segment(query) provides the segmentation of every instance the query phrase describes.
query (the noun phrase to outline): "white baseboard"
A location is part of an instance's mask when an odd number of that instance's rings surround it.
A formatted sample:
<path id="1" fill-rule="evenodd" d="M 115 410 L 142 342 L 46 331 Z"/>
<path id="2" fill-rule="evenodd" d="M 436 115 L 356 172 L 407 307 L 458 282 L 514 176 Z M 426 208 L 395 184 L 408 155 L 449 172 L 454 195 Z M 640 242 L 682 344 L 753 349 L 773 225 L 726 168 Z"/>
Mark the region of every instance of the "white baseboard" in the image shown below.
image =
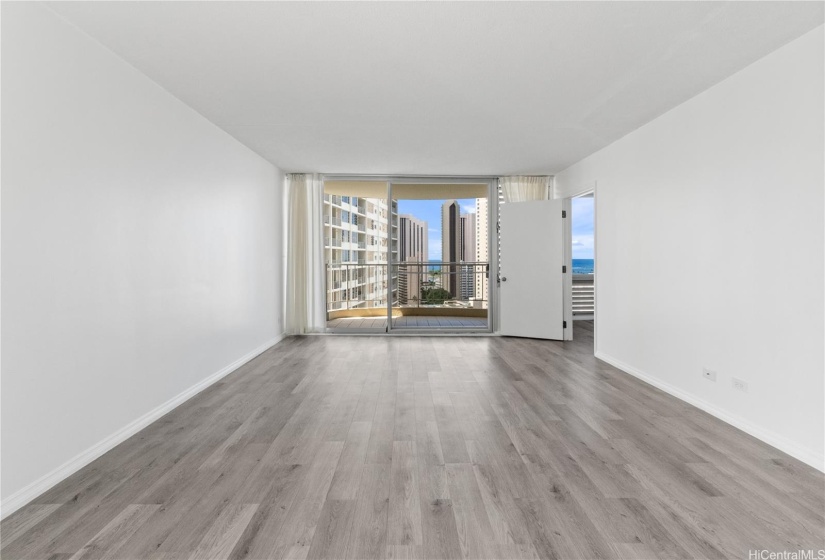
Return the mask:
<path id="1" fill-rule="evenodd" d="M 595 357 L 663 391 L 700 409 L 791 456 L 820 471 L 825 472 L 825 457 L 800 446 L 784 437 L 758 426 L 739 416 L 730 413 L 708 402 L 670 384 L 662 381 L 623 362 L 601 351 L 595 351 Z"/>
<path id="2" fill-rule="evenodd" d="M 0 518 L 5 518 L 54 486 L 65 479 L 183 403 L 261 354 L 282 340 L 285 336 L 282 334 L 267 342 L 230 364 L 140 417 L 35 481 L 11 495 L 0 503 Z"/>

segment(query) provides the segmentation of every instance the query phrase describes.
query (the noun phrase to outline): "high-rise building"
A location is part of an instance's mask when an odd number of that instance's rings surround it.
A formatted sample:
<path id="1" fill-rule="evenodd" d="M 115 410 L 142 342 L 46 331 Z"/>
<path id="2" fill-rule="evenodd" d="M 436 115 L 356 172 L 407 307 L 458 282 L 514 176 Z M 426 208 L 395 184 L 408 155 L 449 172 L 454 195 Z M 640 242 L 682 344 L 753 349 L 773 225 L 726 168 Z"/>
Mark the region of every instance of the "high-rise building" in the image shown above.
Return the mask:
<path id="1" fill-rule="evenodd" d="M 470 213 L 461 215 L 460 206 L 456 200 L 447 200 L 442 206 L 442 260 L 448 264 L 442 267 L 441 277 L 442 287 L 450 292 L 453 297 L 464 300 L 473 299 L 475 292 L 475 281 L 476 271 L 474 266 L 461 264 L 476 262 L 476 216 Z"/>
<path id="2" fill-rule="evenodd" d="M 473 212 L 460 215 L 461 255 L 461 261 L 468 262 L 474 262 L 476 257 L 476 216 Z"/>
<path id="3" fill-rule="evenodd" d="M 460 206 L 456 200 L 448 200 L 442 204 L 442 221 L 441 225 L 442 241 L 442 261 L 449 264 L 442 266 L 441 275 L 441 287 L 446 290 L 454 297 L 459 297 L 458 263 L 461 259 L 462 248 L 461 243 L 461 225 Z"/>
<path id="4" fill-rule="evenodd" d="M 476 232 L 476 255 L 475 260 L 479 263 L 489 263 L 489 254 L 488 247 L 489 243 L 488 232 L 488 198 L 476 198 L 476 216 L 475 220 Z M 480 302 L 482 306 L 486 308 L 489 302 L 488 291 L 488 267 L 484 268 L 484 273 L 479 273 L 475 275 L 475 299 Z"/>
<path id="5" fill-rule="evenodd" d="M 408 305 L 421 300 L 421 286 L 426 277 L 428 270 L 428 223 L 410 215 L 400 215 L 398 219 L 399 225 L 399 235 L 398 258 L 399 267 L 398 286 L 398 299 L 400 305 Z"/>
<path id="6" fill-rule="evenodd" d="M 476 259 L 476 215 L 471 213 L 460 215 L 460 240 L 461 250 L 460 261 L 463 263 L 474 263 Z M 469 300 L 474 298 L 475 288 L 476 265 L 472 264 L 461 264 L 459 271 L 459 290 L 458 297 L 462 300 Z"/>
<path id="7" fill-rule="evenodd" d="M 415 262 L 426 262 L 428 259 L 428 223 L 413 216 L 409 215 L 399 215 L 399 241 L 398 258 L 399 262 L 407 262 L 411 258 L 420 259 Z"/>
<path id="8" fill-rule="evenodd" d="M 327 266 L 327 310 L 386 306 L 388 285 L 392 304 L 398 303 L 398 275 L 388 273 L 388 261 L 390 253 L 397 256 L 398 244 L 397 226 L 393 218 L 397 213 L 397 204 L 394 200 L 390 206 L 382 199 L 363 198 L 325 194 L 323 204 L 324 226 L 324 255 Z"/>

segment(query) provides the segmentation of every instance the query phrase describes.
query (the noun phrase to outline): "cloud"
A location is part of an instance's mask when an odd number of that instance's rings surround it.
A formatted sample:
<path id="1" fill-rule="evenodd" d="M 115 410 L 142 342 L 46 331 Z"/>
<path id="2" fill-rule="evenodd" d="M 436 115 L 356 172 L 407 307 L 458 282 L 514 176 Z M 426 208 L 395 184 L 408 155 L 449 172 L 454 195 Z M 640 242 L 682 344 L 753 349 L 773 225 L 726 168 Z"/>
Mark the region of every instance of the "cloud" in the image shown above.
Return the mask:
<path id="1" fill-rule="evenodd" d="M 572 241 L 572 257 L 576 259 L 590 259 L 594 258 L 593 238 L 592 235 L 588 235 L 578 236 L 574 235 Z"/>
<path id="2" fill-rule="evenodd" d="M 440 229 L 434 228 L 428 228 L 428 232 L 430 233 L 434 233 L 441 234 Z"/>
<path id="3" fill-rule="evenodd" d="M 475 206 L 462 206 L 462 210 L 464 213 L 471 214 L 475 214 L 476 210 Z"/>

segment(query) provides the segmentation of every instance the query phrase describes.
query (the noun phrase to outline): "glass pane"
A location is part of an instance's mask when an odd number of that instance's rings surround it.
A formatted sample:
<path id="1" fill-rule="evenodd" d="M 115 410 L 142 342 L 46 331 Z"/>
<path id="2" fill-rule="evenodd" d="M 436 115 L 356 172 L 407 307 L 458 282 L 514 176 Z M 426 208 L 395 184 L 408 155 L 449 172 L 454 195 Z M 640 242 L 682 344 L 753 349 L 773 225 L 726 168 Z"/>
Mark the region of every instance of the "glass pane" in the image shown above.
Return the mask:
<path id="1" fill-rule="evenodd" d="M 392 307 L 391 328 L 395 330 L 488 330 L 488 202 L 486 198 L 464 199 L 426 198 L 428 185 L 416 185 L 416 190 L 410 185 L 405 185 L 404 193 L 415 198 L 392 200 L 398 214 L 393 216 L 393 236 L 397 235 L 397 243 L 393 237 L 393 275 L 397 276 L 397 303 Z M 449 194 L 449 185 L 439 185 L 438 195 Z"/>
<path id="2" fill-rule="evenodd" d="M 387 305 L 388 289 L 392 284 L 388 275 L 389 237 L 390 212 L 385 198 L 368 198 L 356 193 L 327 192 L 324 196 L 323 208 L 324 222 L 324 253 L 327 270 L 327 327 L 335 331 L 385 332 L 387 328 Z M 386 191 L 386 182 L 379 183 Z"/>

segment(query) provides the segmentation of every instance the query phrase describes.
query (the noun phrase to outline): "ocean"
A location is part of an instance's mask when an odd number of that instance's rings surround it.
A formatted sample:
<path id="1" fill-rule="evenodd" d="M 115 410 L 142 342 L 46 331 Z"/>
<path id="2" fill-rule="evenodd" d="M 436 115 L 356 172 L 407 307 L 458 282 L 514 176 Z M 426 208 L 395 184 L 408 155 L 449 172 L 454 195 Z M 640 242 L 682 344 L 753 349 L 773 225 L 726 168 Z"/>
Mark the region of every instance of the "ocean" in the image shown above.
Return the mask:
<path id="1" fill-rule="evenodd" d="M 573 274 L 590 274 L 594 273 L 594 259 L 572 259 L 572 270 Z"/>

